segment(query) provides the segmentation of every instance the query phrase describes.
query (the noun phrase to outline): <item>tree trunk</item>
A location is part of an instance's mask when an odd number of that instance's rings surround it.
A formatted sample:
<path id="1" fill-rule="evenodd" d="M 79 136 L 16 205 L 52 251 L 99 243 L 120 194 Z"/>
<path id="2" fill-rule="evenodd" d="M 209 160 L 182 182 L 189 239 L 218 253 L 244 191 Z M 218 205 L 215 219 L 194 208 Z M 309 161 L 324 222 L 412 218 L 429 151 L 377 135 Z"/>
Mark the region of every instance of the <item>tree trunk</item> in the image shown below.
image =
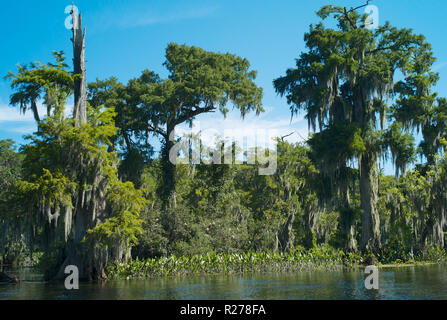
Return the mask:
<path id="1" fill-rule="evenodd" d="M 443 249 L 444 247 L 444 236 L 442 224 L 440 221 L 440 219 L 438 218 L 435 223 L 433 227 L 433 243 L 440 247 L 439 248 Z"/>
<path id="2" fill-rule="evenodd" d="M 105 197 L 107 186 L 107 181 L 100 173 L 97 165 L 89 177 L 83 170 L 88 170 L 83 163 L 81 171 L 78 174 L 78 180 L 83 181 L 89 186 L 88 190 L 80 189 L 74 199 L 74 209 L 72 217 L 65 217 L 70 220 L 71 229 L 69 235 L 67 235 L 67 242 L 63 254 L 64 261 L 61 261 L 61 266 L 55 276 L 56 279 L 61 279 L 65 277 L 65 267 L 72 264 L 78 268 L 80 279 L 84 280 L 101 279 L 106 279 L 106 270 L 109 260 L 109 248 L 104 248 L 97 246 L 93 243 L 83 241 L 86 236 L 89 229 L 93 229 L 97 224 L 106 220 L 109 216 L 110 210 L 107 206 Z"/>
<path id="3" fill-rule="evenodd" d="M 168 122 L 167 127 L 167 133 L 164 137 L 165 140 L 162 148 L 161 159 L 162 172 L 161 183 L 157 191 L 161 200 L 162 208 L 162 226 L 167 235 L 168 242 L 167 245 L 167 251 L 170 252 L 170 246 L 177 241 L 178 233 L 178 225 L 176 209 L 176 197 L 175 193 L 176 177 L 176 169 L 175 164 L 171 161 L 174 156 L 175 159 L 177 155 L 171 153 L 175 152 L 174 143 L 175 126 L 172 123 Z"/>
<path id="4" fill-rule="evenodd" d="M 348 251 L 355 252 L 357 251 L 357 247 L 355 239 L 355 232 L 353 223 L 354 221 L 354 211 L 349 207 L 340 209 L 340 231 L 342 232 L 344 243 L 344 248 Z"/>
<path id="5" fill-rule="evenodd" d="M 356 252 L 357 250 L 357 246 L 355 236 L 354 222 L 355 220 L 355 212 L 351 206 L 351 201 L 349 183 L 345 182 L 342 188 L 342 195 L 343 199 L 342 199 L 344 207 L 339 209 L 340 215 L 340 230 L 342 234 L 344 242 L 344 247 L 347 251 Z M 347 170 L 346 166 L 344 169 Z"/>
<path id="6" fill-rule="evenodd" d="M 431 206 L 426 210 L 428 211 L 421 211 L 419 217 L 420 217 L 421 227 L 420 237 L 418 245 L 418 250 L 423 250 L 425 247 L 427 238 L 428 238 L 431 229 L 432 230 L 433 230 L 434 222 L 434 218 L 430 215 L 432 211 L 432 206 Z M 428 215 L 429 218 L 425 221 L 425 225 L 424 222 L 424 214 Z"/>
<path id="7" fill-rule="evenodd" d="M 87 122 L 87 109 L 86 111 L 87 104 L 86 81 L 85 52 L 85 36 L 86 30 L 82 31 L 82 18 L 80 13 L 78 16 L 73 7 L 72 11 L 73 29 L 73 39 L 72 37 L 74 56 L 73 60 L 74 66 L 74 73 L 76 76 L 74 90 L 75 105 L 73 110 L 76 123 L 77 126 Z"/>
<path id="8" fill-rule="evenodd" d="M 434 211 L 435 219 L 433 227 L 433 243 L 440 247 L 439 248 L 443 249 L 445 245 L 444 240 L 444 234 L 443 230 L 446 223 L 445 214 L 445 207 L 446 205 L 443 200 L 441 195 L 443 190 L 439 190 L 439 192 L 437 192 L 437 197 L 435 201 L 434 199 L 435 204 L 434 205 L 435 210 Z M 441 197 L 441 199 L 438 198 Z"/>
<path id="9" fill-rule="evenodd" d="M 363 211 L 362 218 L 362 226 L 361 249 L 363 251 L 370 250 L 374 252 L 381 248 L 380 233 L 380 225 L 379 214 L 377 209 L 378 193 L 377 166 L 377 156 L 372 153 L 365 153 L 360 160 L 360 185 L 361 207 Z"/>
<path id="10" fill-rule="evenodd" d="M 288 218 L 286 222 L 282 227 L 282 229 L 280 234 L 280 238 L 281 250 L 284 251 L 292 250 L 294 246 L 294 242 L 293 225 L 295 218 L 295 212 L 297 212 L 293 209 L 288 213 Z"/>
<path id="11" fill-rule="evenodd" d="M 434 210 L 433 214 L 435 217 L 433 228 L 433 242 L 437 245 L 442 249 L 443 249 L 445 245 L 444 240 L 444 227 L 446 224 L 446 214 L 445 191 L 442 183 L 441 186 L 438 183 L 436 183 L 437 187 L 433 191 L 433 195 L 434 199 L 432 201 Z"/>
<path id="12" fill-rule="evenodd" d="M 114 248 L 104 248 L 89 242 L 83 242 L 88 230 L 92 229 L 105 220 L 110 216 L 110 208 L 107 208 L 106 199 L 107 182 L 104 176 L 100 171 L 100 164 L 86 162 L 82 155 L 72 151 L 67 156 L 67 169 L 77 176 L 77 180 L 83 183 L 85 187 L 81 188 L 73 198 L 74 212 L 66 211 L 65 221 L 69 226 L 66 232 L 66 243 L 63 249 L 59 268 L 48 278 L 61 279 L 65 278 L 65 267 L 69 265 L 77 266 L 79 272 L 79 276 L 81 280 L 103 279 L 107 278 L 106 271 L 109 259 L 114 253 Z M 85 28 L 82 32 L 82 24 L 81 15 L 76 13 L 73 8 L 72 12 L 73 24 L 73 50 L 74 74 L 78 77 L 75 79 L 74 96 L 75 104 L 73 116 L 75 120 L 75 125 L 80 126 L 87 123 L 87 109 L 85 54 Z M 118 238 L 117 245 L 121 244 Z"/>
<path id="13" fill-rule="evenodd" d="M 273 252 L 277 253 L 279 246 L 279 235 L 278 237 L 279 231 L 279 225 L 278 228 L 275 233 L 275 236 L 273 248 Z"/>
<path id="14" fill-rule="evenodd" d="M 174 144 L 173 138 L 175 126 L 169 123 L 168 122 L 167 129 L 167 134 L 165 137 L 165 141 L 162 150 L 162 172 L 163 178 L 162 184 L 159 190 L 159 195 L 162 201 L 163 209 L 167 209 L 172 196 L 174 195 L 175 189 L 175 182 L 176 184 L 175 173 L 176 169 L 174 164 L 171 162 L 170 157 L 171 150 L 173 150 Z"/>

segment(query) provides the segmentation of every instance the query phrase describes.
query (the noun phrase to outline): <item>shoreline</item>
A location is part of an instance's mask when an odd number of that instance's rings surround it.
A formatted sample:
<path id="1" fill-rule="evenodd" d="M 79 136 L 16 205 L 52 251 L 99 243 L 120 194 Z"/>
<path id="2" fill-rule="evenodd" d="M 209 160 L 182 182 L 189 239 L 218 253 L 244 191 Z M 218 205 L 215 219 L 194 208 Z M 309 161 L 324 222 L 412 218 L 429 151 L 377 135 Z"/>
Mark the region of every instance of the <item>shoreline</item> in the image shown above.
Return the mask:
<path id="1" fill-rule="evenodd" d="M 259 275 L 266 274 L 283 274 L 305 272 L 315 272 L 319 271 L 330 272 L 340 272 L 355 271 L 362 272 L 367 267 L 364 265 L 359 265 L 352 267 L 348 267 L 341 265 L 331 267 L 318 267 L 306 266 L 299 268 L 295 268 L 280 270 L 259 270 L 237 271 L 224 271 L 206 272 L 196 273 L 192 272 L 184 273 L 178 273 L 146 275 L 143 276 L 138 274 L 123 276 L 115 275 L 107 279 L 110 281 L 123 280 L 142 281 L 152 279 L 188 277 L 205 276 L 237 276 L 253 274 Z M 405 263 L 389 264 L 381 264 L 377 265 L 378 269 L 401 269 L 411 267 L 424 267 L 438 265 L 442 265 L 443 262 L 428 262 Z"/>
<path id="2" fill-rule="evenodd" d="M 348 254 L 330 250 L 316 249 L 308 252 L 274 253 L 215 254 L 176 257 L 174 256 L 142 260 L 133 260 L 119 265 L 113 264 L 109 266 L 109 280 L 116 280 L 121 279 L 126 280 L 149 279 L 149 278 L 206 275 L 230 275 L 254 273 L 282 273 L 316 271 L 343 271 L 362 270 L 366 267 L 365 258 L 357 254 Z M 380 269 L 428 266 L 445 263 L 447 261 L 440 260 L 412 261 L 381 264 L 380 262 L 373 264 Z"/>
<path id="3" fill-rule="evenodd" d="M 446 262 L 438 261 L 439 262 L 433 261 L 412 261 L 414 262 L 409 262 L 405 263 L 405 262 L 400 263 L 380 264 L 378 265 L 379 269 L 384 268 L 394 268 L 413 267 L 427 266 L 434 265 L 439 265 L 444 263 Z"/>

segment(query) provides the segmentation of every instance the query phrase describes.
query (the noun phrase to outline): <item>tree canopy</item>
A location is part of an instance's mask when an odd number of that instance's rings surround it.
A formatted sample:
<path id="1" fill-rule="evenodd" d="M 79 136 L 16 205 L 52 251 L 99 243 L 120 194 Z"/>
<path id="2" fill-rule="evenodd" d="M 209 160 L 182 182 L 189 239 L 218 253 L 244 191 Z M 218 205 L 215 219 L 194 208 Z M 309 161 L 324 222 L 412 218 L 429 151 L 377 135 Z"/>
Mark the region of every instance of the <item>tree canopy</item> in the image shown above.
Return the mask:
<path id="1" fill-rule="evenodd" d="M 312 137 L 310 143 L 317 152 L 321 159 L 329 158 L 321 163 L 323 168 L 332 173 L 342 170 L 354 159 L 358 161 L 363 222 L 361 248 L 366 249 L 380 248 L 380 224 L 377 209 L 377 159 L 390 146 L 397 167 L 404 169 L 407 161 L 411 161 L 410 139 L 401 136 L 402 132 L 397 126 L 392 126 L 384 145 L 384 131 L 386 127 L 386 117 L 391 107 L 391 97 L 400 93 L 401 102 L 413 99 L 414 95 L 408 90 L 394 90 L 412 85 L 412 80 L 425 75 L 434 61 L 430 46 L 422 35 L 416 35 L 409 29 L 399 29 L 391 26 L 388 22 L 374 30 L 365 29 L 367 15 L 362 15 L 354 9 L 347 11 L 344 7 L 326 5 L 317 14 L 323 21 L 311 27 L 304 37 L 308 51 L 301 54 L 296 63 L 296 68 L 287 70 L 286 75 L 275 80 L 274 85 L 278 93 L 286 97 L 293 115 L 303 110 L 309 123 L 309 128 L 320 131 Z M 337 24 L 336 28 L 326 27 L 323 22 L 331 16 Z M 395 79 L 398 72 L 406 75 L 405 79 L 395 84 Z M 415 108 L 423 108 L 420 104 Z"/>

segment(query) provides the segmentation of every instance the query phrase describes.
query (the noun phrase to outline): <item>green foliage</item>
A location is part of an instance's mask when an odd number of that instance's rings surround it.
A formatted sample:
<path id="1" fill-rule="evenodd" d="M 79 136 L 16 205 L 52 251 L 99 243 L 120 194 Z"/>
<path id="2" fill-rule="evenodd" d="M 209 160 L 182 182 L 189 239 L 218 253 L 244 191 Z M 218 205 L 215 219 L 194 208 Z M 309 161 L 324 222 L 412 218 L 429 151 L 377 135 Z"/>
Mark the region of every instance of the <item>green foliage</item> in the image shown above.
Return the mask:
<path id="1" fill-rule="evenodd" d="M 232 100 L 233 105 L 240 109 L 242 116 L 253 110 L 259 113 L 263 111 L 261 106 L 262 90 L 255 85 L 253 81 L 256 77 L 256 72 L 249 70 L 250 66 L 249 61 L 229 53 L 224 54 L 209 52 L 197 47 L 192 47 L 170 43 L 166 50 L 166 61 L 164 65 L 170 73 L 168 80 L 164 81 L 162 85 L 166 88 L 164 92 L 169 93 L 172 89 L 173 97 L 167 97 L 162 100 L 178 99 L 182 104 L 177 112 L 181 118 L 188 116 L 192 108 L 197 107 L 202 103 L 206 104 L 205 108 L 217 108 L 225 115 L 228 111 L 225 105 Z M 159 88 L 155 88 L 156 93 Z M 190 120 L 190 115 L 187 120 Z"/>
<path id="2" fill-rule="evenodd" d="M 73 92 L 74 81 L 74 77 L 66 70 L 68 66 L 65 63 L 65 56 L 63 52 L 53 52 L 55 59 L 55 63 L 42 64 L 38 62 L 32 63 L 28 66 L 22 66 L 18 65 L 18 70 L 17 74 L 9 72 L 6 78 L 11 80 L 11 87 L 14 91 L 10 99 L 10 104 L 14 106 L 19 106 L 23 113 L 30 109 L 33 113 L 35 120 L 40 122 L 41 118 L 38 112 L 37 105 L 38 100 L 42 100 L 47 107 L 47 116 L 50 116 L 52 109 L 59 118 L 63 116 L 63 106 L 66 100 Z"/>
<path id="3" fill-rule="evenodd" d="M 26 221 L 21 215 L 23 209 L 22 205 L 25 199 L 21 196 L 15 186 L 17 181 L 21 179 L 22 175 L 22 167 L 23 156 L 16 151 L 16 147 L 14 141 L 9 140 L 0 140 L 0 264 L 11 264 L 15 266 L 21 264 L 28 258 L 27 245 L 28 238 L 25 238 L 27 227 L 24 222 Z"/>
<path id="4" fill-rule="evenodd" d="M 116 278 L 132 278 L 194 274 L 297 271 L 306 269 L 354 267 L 377 258 L 383 263 L 430 260 L 445 261 L 445 229 L 447 182 L 447 101 L 432 91 L 439 77 L 431 68 L 435 60 L 426 39 L 408 29 L 396 29 L 388 23 L 373 31 L 365 28 L 366 15 L 329 4 L 316 13 L 323 21 L 312 26 L 304 38 L 308 50 L 297 59 L 296 66 L 274 81 L 276 91 L 287 98 L 293 116 L 303 111 L 314 134 L 305 144 L 277 140 L 277 170 L 272 176 L 259 176 L 257 165 L 213 165 L 188 163 L 174 166 L 167 160 L 173 143 L 171 136 L 177 125 L 190 123 L 201 114 L 218 111 L 225 116 L 233 106 L 244 116 L 251 112 L 262 113 L 262 89 L 255 84 L 256 71 L 251 70 L 248 60 L 229 53 L 209 52 L 197 47 L 170 43 L 166 50 L 167 77 L 163 78 L 148 69 L 125 85 L 113 78 L 88 84 L 88 123 L 76 127 L 74 119 L 65 119 L 65 101 L 72 93 L 76 77 L 69 72 L 62 52 L 55 52 L 55 63 L 18 66 L 18 73 L 8 73 L 13 93 L 9 102 L 24 112 L 31 110 L 38 122 L 38 130 L 18 154 L 12 140 L 0 141 L 0 260 L 25 259 L 25 248 L 33 253 L 36 244 L 44 253 L 40 264 L 48 275 L 56 273 L 73 241 L 73 217 L 86 212 L 91 223 L 79 248 L 102 248 L 101 252 L 126 251 L 126 258 L 115 260 L 109 271 Z M 356 244 L 377 215 L 376 247 L 360 256 L 356 251 Z M 378 157 L 388 158 L 390 153 L 396 168 L 396 177 L 376 175 Z M 417 153 L 424 155 L 428 162 L 407 172 Z M 414 148 L 414 130 L 422 131 L 423 139 L 418 150 Z M 159 157 L 154 154 L 154 139 L 160 138 L 163 146 Z M 47 108 L 47 116 L 43 119 L 36 108 L 40 100 Z M 124 263 L 131 247 L 134 260 Z M 327 19 L 333 17 L 336 27 L 327 27 Z M 398 72 L 404 79 L 393 83 Z M 253 149 L 244 155 L 254 157 Z"/>
<path id="5" fill-rule="evenodd" d="M 135 150 L 141 153 L 148 150 L 147 145 L 151 134 L 161 137 L 163 145 L 162 156 L 162 181 L 158 188 L 166 208 L 175 186 L 176 174 L 175 169 L 169 161 L 169 153 L 173 144 L 170 137 L 176 126 L 193 121 L 200 114 L 218 111 L 225 115 L 229 111 L 228 104 L 232 104 L 244 116 L 253 110 L 257 114 L 263 111 L 261 104 L 262 94 L 262 89 L 255 85 L 256 72 L 251 70 L 248 60 L 229 53 L 219 53 L 209 52 L 197 47 L 170 43 L 166 50 L 166 60 L 164 64 L 169 74 L 168 78 L 164 79 L 150 70 L 144 70 L 139 78 L 130 80 L 126 86 L 121 85 L 114 78 L 104 81 L 99 81 L 89 85 L 89 99 L 95 106 L 102 105 L 115 108 L 118 112 L 116 120 L 120 128 L 119 137 L 121 145 L 125 145 L 127 155 L 135 154 Z M 132 176 L 127 170 L 124 175 Z"/>
<path id="6" fill-rule="evenodd" d="M 131 182 L 122 182 L 115 179 L 110 182 L 107 198 L 110 204 L 113 216 L 104 221 L 94 228 L 88 231 L 88 235 L 86 239 L 93 239 L 96 244 L 104 247 L 111 246 L 115 243 L 122 241 L 128 246 L 133 246 L 138 243 L 137 236 L 143 232 L 142 226 L 143 221 L 140 217 L 140 213 L 144 208 L 146 201 L 143 197 L 143 190 L 136 190 Z"/>
<path id="7" fill-rule="evenodd" d="M 107 150 L 111 143 L 110 138 L 116 134 L 113 109 L 102 110 L 89 108 L 88 123 L 80 126 L 74 126 L 73 119 L 61 120 L 51 115 L 39 123 L 39 130 L 34 136 L 30 136 L 32 143 L 24 146 L 24 176 L 24 180 L 17 182 L 17 187 L 29 200 L 31 214 L 35 216 L 34 221 L 45 230 L 44 265 L 48 266 L 47 275 L 57 270 L 54 265 L 60 264 L 63 257 L 62 253 L 49 254 L 48 251 L 57 243 L 66 243 L 72 236 L 72 210 L 79 210 L 80 193 L 83 198 L 86 192 L 97 192 L 104 193 L 106 203 L 104 209 L 108 214 L 101 216 L 103 220 L 96 220 L 91 230 L 87 231 L 84 245 L 111 247 L 121 244 L 128 248 L 136 244 L 138 235 L 142 232 L 142 221 L 138 215 L 146 203 L 142 190 L 136 190 L 131 182 L 122 182 L 118 179 L 116 165 L 118 161 L 116 154 Z M 101 210 L 101 201 L 91 210 Z M 61 213 L 63 220 L 58 227 L 57 219 Z"/>
<path id="8" fill-rule="evenodd" d="M 346 159 L 352 159 L 360 156 L 366 149 L 365 143 L 361 136 L 361 130 L 356 123 L 341 123 L 329 127 L 325 130 L 321 132 L 313 134 L 308 143 L 312 150 L 312 157 L 315 162 L 319 163 L 322 168 L 330 170 L 329 167 L 333 169 Z"/>
<path id="9" fill-rule="evenodd" d="M 431 48 L 422 35 L 416 35 L 409 29 L 398 29 L 391 26 L 388 22 L 374 30 L 365 29 L 367 15 L 362 15 L 354 9 L 349 11 L 342 7 L 326 5 L 316 14 L 323 20 L 316 25 L 311 25 L 304 38 L 307 49 L 296 61 L 296 67 L 286 71 L 286 75 L 275 80 L 274 85 L 277 92 L 287 98 L 293 116 L 303 110 L 311 130 L 320 130 L 309 141 L 320 171 L 338 184 L 336 196 L 341 192 L 345 207 L 353 206 L 349 203 L 349 188 L 343 175 L 354 160 L 358 160 L 361 208 L 363 210 L 361 248 L 365 250 L 372 246 L 378 249 L 381 241 L 376 192 L 377 186 L 377 158 L 389 148 L 396 166 L 396 175 L 405 170 L 407 164 L 413 160 L 413 140 L 408 134 L 402 134 L 402 124 L 396 123 L 384 134 L 386 115 L 392 120 L 403 121 L 407 130 L 419 125 L 417 121 L 411 121 L 416 114 L 424 114 L 425 104 L 419 102 L 429 99 L 427 89 L 436 79 L 436 75 L 429 70 L 434 61 Z M 394 109 L 401 112 L 388 112 L 392 107 L 388 105 L 391 96 L 397 93 L 398 100 Z M 325 20 L 331 17 L 337 23 L 336 27 L 325 25 Z M 394 79 L 398 72 L 404 74 L 405 79 L 395 84 Z M 413 108 L 411 116 L 406 118 L 406 108 L 410 104 Z"/>
<path id="10" fill-rule="evenodd" d="M 396 172 L 396 176 L 398 176 L 399 172 L 404 173 L 407 165 L 414 162 L 415 158 L 416 151 L 414 148 L 414 137 L 408 134 L 402 133 L 403 125 L 399 122 L 394 122 L 387 131 L 384 135 L 384 145 L 390 149 L 392 157 L 392 159 L 395 164 Z"/>
<path id="11" fill-rule="evenodd" d="M 222 273 L 227 274 L 261 272 L 273 272 L 300 271 L 312 269 L 321 269 L 326 270 L 333 269 L 354 268 L 361 263 L 361 257 L 352 253 L 345 253 L 340 250 L 335 250 L 324 246 L 308 250 L 300 249 L 285 253 L 264 252 L 256 253 L 224 254 L 220 254 L 210 253 L 201 255 L 185 256 L 172 256 L 154 259 L 149 259 L 141 261 L 137 259 L 126 264 L 115 264 L 110 266 L 109 270 L 112 278 L 130 279 L 131 278 L 135 279 L 148 278 L 162 276 L 178 276 L 200 274 L 209 274 Z"/>
<path id="12" fill-rule="evenodd" d="M 77 186 L 76 183 L 71 181 L 60 172 L 56 172 L 53 175 L 48 169 L 43 169 L 43 173 L 41 175 L 32 177 L 32 182 L 24 181 L 18 181 L 17 186 L 18 190 L 30 197 L 29 199 L 38 203 L 42 206 L 68 206 L 72 207 L 71 198 L 73 193 Z"/>
<path id="13" fill-rule="evenodd" d="M 16 147 L 13 140 L 7 139 L 9 140 L 0 140 L 0 190 L 4 191 L 13 185 L 15 181 L 19 179 L 21 175 L 21 166 L 22 156 L 16 151 Z"/>

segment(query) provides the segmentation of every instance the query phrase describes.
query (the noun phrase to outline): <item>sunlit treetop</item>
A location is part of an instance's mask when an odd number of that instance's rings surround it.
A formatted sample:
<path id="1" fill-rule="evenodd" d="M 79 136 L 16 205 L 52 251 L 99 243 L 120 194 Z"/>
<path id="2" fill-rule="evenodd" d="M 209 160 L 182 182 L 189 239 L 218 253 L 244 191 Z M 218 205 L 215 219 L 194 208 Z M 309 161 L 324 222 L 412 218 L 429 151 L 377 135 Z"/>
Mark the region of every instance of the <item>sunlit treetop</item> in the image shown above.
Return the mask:
<path id="1" fill-rule="evenodd" d="M 411 29 L 398 29 L 391 26 L 388 22 L 374 30 L 370 30 L 365 26 L 367 15 L 362 15 L 355 11 L 350 11 L 338 6 L 325 6 L 316 14 L 323 20 L 316 25 L 312 25 L 304 38 L 308 51 L 302 53 L 296 63 L 296 68 L 288 69 L 286 75 L 274 81 L 275 88 L 280 95 L 286 96 L 293 115 L 304 109 L 310 126 L 313 130 L 320 129 L 334 121 L 356 122 L 362 127 L 379 123 L 383 126 L 386 113 L 386 101 L 394 92 L 394 81 L 398 71 L 405 75 L 416 73 L 422 75 L 427 73 L 434 61 L 430 46 L 425 40 L 424 36 L 414 34 Z M 332 17 L 336 23 L 336 27 L 326 27 L 324 22 Z"/>
<path id="2" fill-rule="evenodd" d="M 10 104 L 13 106 L 19 106 L 20 110 L 24 113 L 30 109 L 33 113 L 34 117 L 37 122 L 41 121 L 41 116 L 38 110 L 37 104 L 40 99 L 47 108 L 47 115 L 50 115 L 52 110 L 63 115 L 63 109 L 66 99 L 73 93 L 74 80 L 74 76 L 67 70 L 68 66 L 65 62 L 65 56 L 63 52 L 54 52 L 55 63 L 42 64 L 37 62 L 24 66 L 18 65 L 18 71 L 16 74 L 9 72 L 6 78 L 11 80 L 11 86 L 13 93 L 10 98 Z"/>

